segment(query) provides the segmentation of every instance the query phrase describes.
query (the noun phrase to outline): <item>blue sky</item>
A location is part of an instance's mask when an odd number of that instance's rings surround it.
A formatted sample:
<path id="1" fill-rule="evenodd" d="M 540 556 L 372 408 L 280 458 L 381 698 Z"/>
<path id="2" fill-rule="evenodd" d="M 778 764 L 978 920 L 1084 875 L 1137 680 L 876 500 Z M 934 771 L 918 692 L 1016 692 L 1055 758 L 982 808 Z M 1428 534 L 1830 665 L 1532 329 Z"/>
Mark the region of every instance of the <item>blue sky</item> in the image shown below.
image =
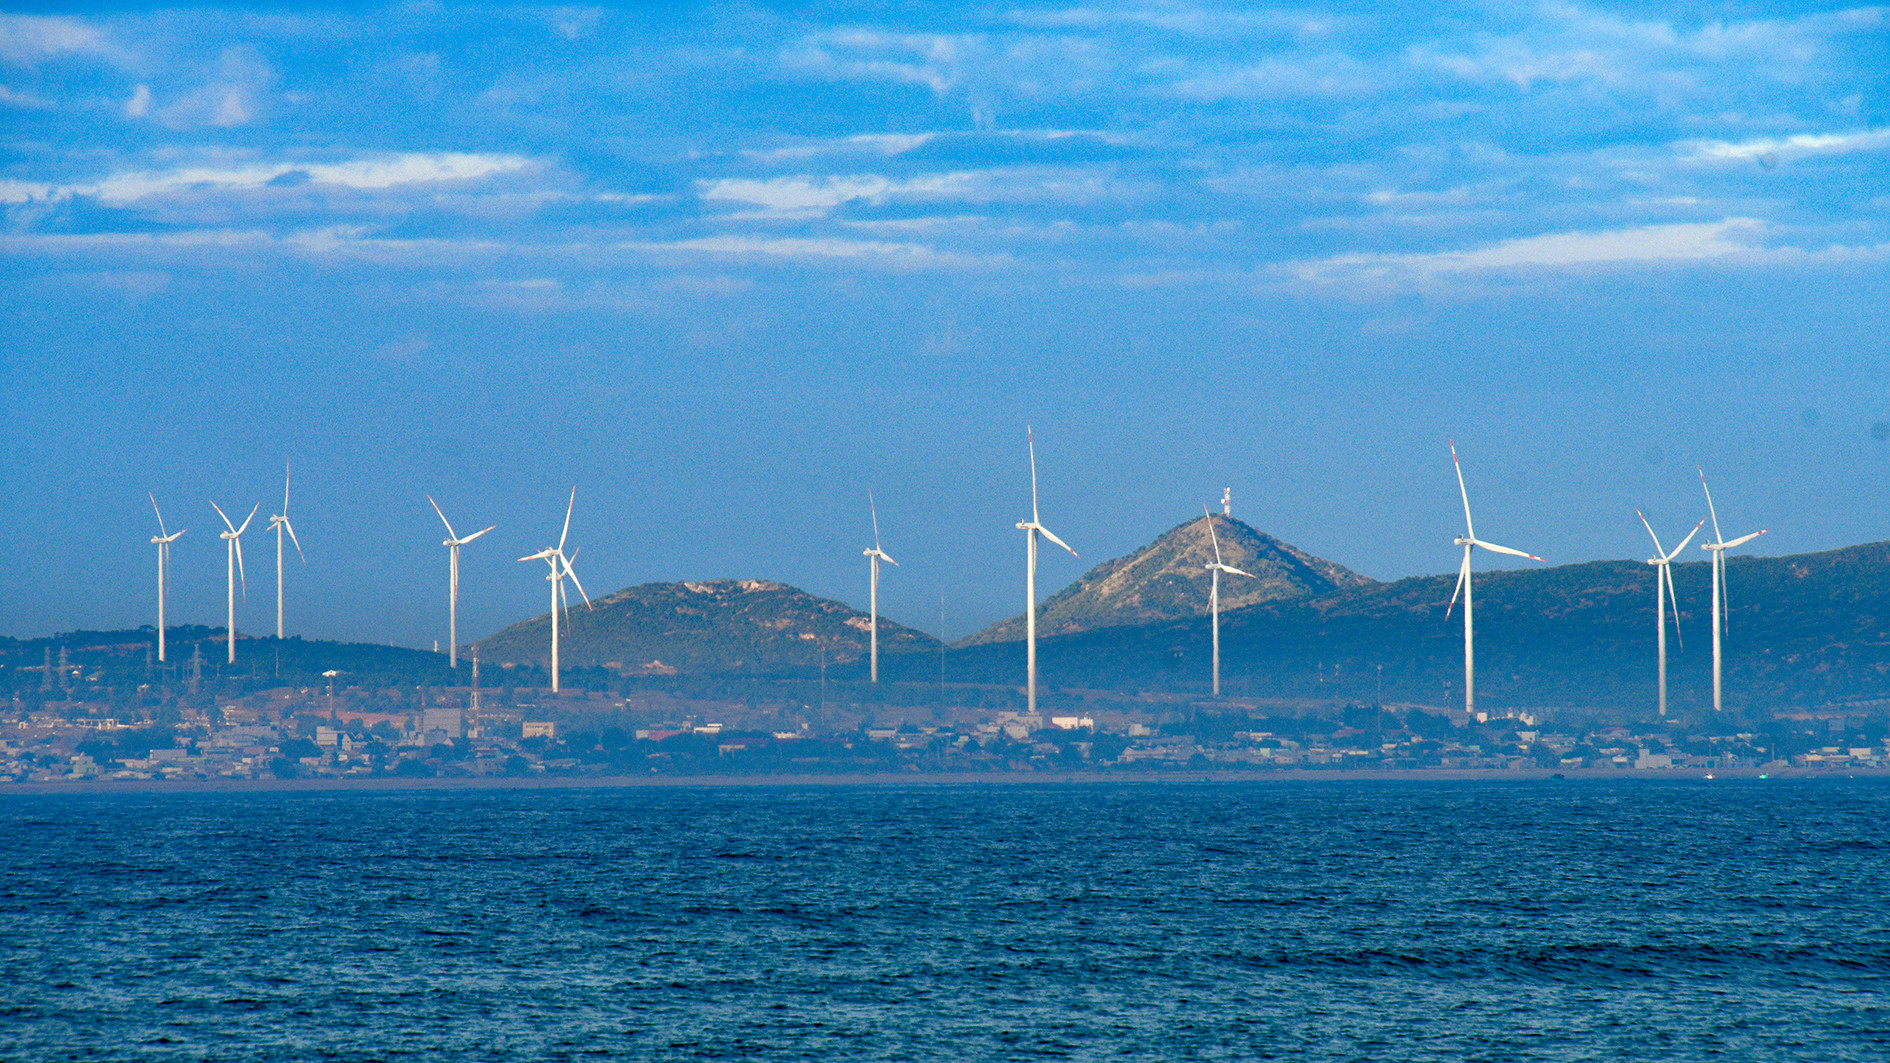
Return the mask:
<path id="1" fill-rule="evenodd" d="M 1451 570 L 1460 517 L 1445 439 L 1457 438 L 1482 536 L 1562 561 L 1648 556 L 1635 505 L 1675 535 L 1704 515 L 1694 466 L 1706 466 L 1729 534 L 1769 525 L 1765 554 L 1828 548 L 1890 536 L 1890 9 L 1799 4 L 858 4 L 805 5 L 206 7 L 13 5 L 0 15 L 0 415 L 0 633 L 27 635 L 151 622 L 153 490 L 175 528 L 173 619 L 221 623 L 223 558 L 207 501 L 274 512 L 285 458 L 297 471 L 291 513 L 310 560 L 288 574 L 293 633 L 427 645 L 444 635 L 445 551 L 425 491 L 462 527 L 500 526 L 466 551 L 462 631 L 474 638 L 543 608 L 540 570 L 512 560 L 553 540 L 573 483 L 578 571 L 593 594 L 648 580 L 764 576 L 865 605 L 866 489 L 880 498 L 889 616 L 960 635 L 1021 609 L 1024 422 L 1037 424 L 1045 523 L 1085 555 L 1044 558 L 1045 592 L 1172 526 L 1232 485 L 1237 517 L 1379 579 Z M 273 547 L 252 530 L 246 630 L 271 624 Z"/>

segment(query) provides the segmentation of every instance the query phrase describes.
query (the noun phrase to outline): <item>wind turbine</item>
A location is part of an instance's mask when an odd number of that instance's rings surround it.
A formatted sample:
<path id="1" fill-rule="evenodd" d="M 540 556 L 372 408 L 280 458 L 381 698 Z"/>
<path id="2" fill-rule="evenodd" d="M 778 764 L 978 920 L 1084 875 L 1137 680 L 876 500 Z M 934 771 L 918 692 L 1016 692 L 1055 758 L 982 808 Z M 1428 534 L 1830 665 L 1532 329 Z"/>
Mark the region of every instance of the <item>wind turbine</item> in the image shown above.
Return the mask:
<path id="1" fill-rule="evenodd" d="M 1460 462 L 1455 451 L 1453 441 L 1450 446 L 1464 508 L 1466 523 L 1466 533 L 1452 541 L 1463 548 L 1463 556 L 1456 588 L 1446 614 L 1447 619 L 1460 593 L 1464 601 L 1465 705 L 1467 714 L 1474 715 L 1474 636 L 1472 594 L 1471 557 L 1473 549 L 1479 547 L 1493 552 L 1540 561 L 1545 559 L 1523 551 L 1479 540 L 1475 536 Z"/>
<path id="2" fill-rule="evenodd" d="M 1214 697 L 1219 697 L 1221 689 L 1220 676 L 1220 650 L 1218 582 L 1222 572 L 1253 578 L 1253 574 L 1224 564 L 1221 557 L 1211 515 L 1204 503 L 1204 519 L 1207 524 L 1213 546 L 1214 562 L 1206 566 L 1212 575 L 1210 598 L 1212 619 L 1213 651 L 1212 692 Z M 1222 503 L 1226 504 L 1227 499 L 1225 495 Z"/>
<path id="3" fill-rule="evenodd" d="M 450 551 L 449 569 L 450 573 L 449 608 L 449 665 L 456 670 L 457 662 L 457 633 L 456 620 L 461 546 L 472 541 L 494 529 L 494 525 L 463 538 L 458 537 L 435 501 L 428 495 L 428 499 L 447 529 L 449 536 L 443 543 Z"/>
<path id="4" fill-rule="evenodd" d="M 242 579 L 245 600 L 246 596 L 246 577 L 243 572 L 240 538 L 260 507 L 260 502 L 253 507 L 251 513 L 239 528 L 232 524 L 226 514 L 212 501 L 212 505 L 226 525 L 227 531 L 219 535 L 226 543 L 226 566 L 228 570 L 228 612 L 227 617 L 228 663 L 234 663 L 236 635 L 234 613 L 238 580 Z"/>
<path id="5" fill-rule="evenodd" d="M 872 514 L 874 537 L 874 547 L 863 551 L 870 563 L 870 682 L 878 683 L 877 596 L 877 590 L 881 561 L 898 566 L 894 560 L 881 549 L 876 514 L 876 507 L 869 489 L 869 508 Z"/>
<path id="6" fill-rule="evenodd" d="M 307 561 L 287 515 L 288 511 L 290 478 L 288 464 L 285 460 L 285 482 L 283 513 L 271 517 L 269 526 L 275 530 L 277 542 L 277 587 L 276 636 L 279 641 L 284 637 L 284 606 L 283 583 L 284 554 L 283 537 L 285 530 L 305 565 Z"/>
<path id="7" fill-rule="evenodd" d="M 1715 713 L 1722 710 L 1722 658 L 1721 637 L 1723 628 L 1729 629 L 1729 600 L 1725 593 L 1724 552 L 1744 544 L 1766 533 L 1770 529 L 1762 529 L 1730 541 L 1723 540 L 1709 490 L 1701 468 L 1700 477 L 1709 507 L 1709 517 L 1714 527 L 1714 541 L 1701 544 L 1701 548 L 1709 552 L 1712 565 L 1713 679 L 1713 702 Z"/>
<path id="8" fill-rule="evenodd" d="M 1665 615 L 1670 599 L 1672 603 L 1676 641 L 1679 639 L 1679 618 L 1677 608 L 1677 595 L 1673 591 L 1670 564 L 1707 522 L 1703 518 L 1672 552 L 1665 551 L 1643 514 L 1636 508 L 1636 514 L 1648 531 L 1656 547 L 1656 557 L 1648 560 L 1648 564 L 1655 566 L 1657 591 L 1656 616 L 1658 660 L 1658 695 L 1659 715 L 1664 718 L 1667 714 L 1667 676 Z"/>
<path id="9" fill-rule="evenodd" d="M 151 542 L 158 546 L 158 618 L 157 629 L 159 662 L 166 661 L 166 598 L 168 563 L 170 545 L 188 529 L 181 529 L 176 533 L 167 533 L 153 494 L 148 493 L 160 525 L 160 536 L 151 538 Z"/>
<path id="10" fill-rule="evenodd" d="M 1034 431 L 1027 426 L 1027 435 L 1030 457 L 1032 495 L 1032 516 L 1029 522 L 1017 522 L 1016 527 L 1026 532 L 1027 552 L 1026 588 L 1027 592 L 1027 712 L 1033 716 L 1036 712 L 1037 659 L 1036 648 L 1036 600 L 1035 583 L 1038 555 L 1038 537 L 1044 537 L 1077 557 L 1081 556 L 1041 524 L 1038 508 L 1037 479 L 1034 458 Z"/>
<path id="11" fill-rule="evenodd" d="M 560 692 L 560 667 L 559 614 L 561 606 L 568 613 L 568 604 L 563 588 L 563 580 L 568 576 L 578 588 L 588 608 L 593 608 L 572 566 L 572 558 L 564 555 L 563 548 L 568 537 L 569 526 L 575 499 L 575 486 L 571 493 L 563 529 L 558 545 L 517 560 L 522 561 L 545 560 L 550 567 L 550 574 L 545 578 L 552 583 L 551 636 L 551 684 L 553 694 Z"/>

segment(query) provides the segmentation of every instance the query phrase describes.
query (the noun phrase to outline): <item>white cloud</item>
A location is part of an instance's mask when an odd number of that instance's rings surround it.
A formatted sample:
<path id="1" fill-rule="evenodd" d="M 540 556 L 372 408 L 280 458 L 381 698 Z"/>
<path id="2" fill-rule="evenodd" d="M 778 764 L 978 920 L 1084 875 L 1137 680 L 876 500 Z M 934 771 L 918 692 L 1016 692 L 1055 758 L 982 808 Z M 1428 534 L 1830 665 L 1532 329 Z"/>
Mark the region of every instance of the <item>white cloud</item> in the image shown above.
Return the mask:
<path id="1" fill-rule="evenodd" d="M 994 264 L 1006 260 L 1001 256 L 974 256 L 945 253 L 921 244 L 822 238 L 776 238 L 726 235 L 659 243 L 636 243 L 624 245 L 627 249 L 647 251 L 677 251 L 717 255 L 806 259 L 872 260 L 880 263 L 918 267 L 959 267 Z"/>
<path id="2" fill-rule="evenodd" d="M 18 64 L 31 64 L 60 55 L 80 53 L 115 55 L 116 51 L 98 30 L 82 21 L 73 18 L 0 15 L 0 60 Z"/>
<path id="3" fill-rule="evenodd" d="M 1443 275 L 1523 269 L 1563 269 L 1596 266 L 1705 261 L 1753 254 L 1762 250 L 1758 240 L 1767 233 L 1764 223 L 1750 218 L 1731 218 L 1714 222 L 1665 224 L 1610 231 L 1554 233 L 1508 240 L 1468 250 L 1424 253 L 1378 254 L 1347 254 L 1287 267 L 1302 280 L 1331 284 L 1359 281 L 1418 281 Z"/>
<path id="4" fill-rule="evenodd" d="M 939 197 L 964 194 L 971 186 L 971 175 L 956 173 L 929 176 L 906 180 L 894 180 L 880 175 L 861 175 L 825 178 L 798 175 L 764 179 L 732 178 L 701 182 L 698 187 L 703 200 L 735 202 L 759 206 L 769 213 L 792 216 L 807 216 L 823 214 L 844 203 L 859 199 L 878 204 L 894 198 Z"/>
<path id="5" fill-rule="evenodd" d="M 17 92 L 4 86 L 0 86 L 0 106 L 32 110 L 43 110 L 52 109 L 54 105 L 51 102 L 30 94 Z"/>
<path id="6" fill-rule="evenodd" d="M 759 161 L 772 163 L 807 159 L 829 154 L 869 152 L 890 156 L 902 155 L 929 142 L 937 135 L 932 133 L 916 134 L 864 134 L 763 150 L 744 151 L 745 156 Z"/>
<path id="7" fill-rule="evenodd" d="M 163 171 L 134 171 L 112 175 L 96 183 L 54 184 L 0 180 L 0 204 L 63 199 L 75 196 L 94 196 L 106 202 L 122 204 L 192 189 L 211 188 L 244 190 L 260 188 L 278 179 L 304 175 L 308 183 L 364 190 L 382 190 L 402 185 L 473 180 L 526 168 L 532 161 L 521 156 L 460 153 L 412 153 L 359 159 L 338 163 L 303 165 L 276 163 L 234 167 L 194 167 Z"/>
<path id="8" fill-rule="evenodd" d="M 146 116 L 149 112 L 152 99 L 152 95 L 148 85 L 138 84 L 135 89 L 132 96 L 125 104 L 124 113 L 128 118 L 141 118 Z"/>
<path id="9" fill-rule="evenodd" d="M 1727 160 L 1750 161 L 1769 157 L 1773 159 L 1864 151 L 1890 149 L 1890 129 L 1836 134 L 1799 134 L 1781 138 L 1761 138 L 1738 142 L 1712 141 L 1692 142 L 1684 146 L 1691 149 L 1691 158 L 1697 160 Z"/>

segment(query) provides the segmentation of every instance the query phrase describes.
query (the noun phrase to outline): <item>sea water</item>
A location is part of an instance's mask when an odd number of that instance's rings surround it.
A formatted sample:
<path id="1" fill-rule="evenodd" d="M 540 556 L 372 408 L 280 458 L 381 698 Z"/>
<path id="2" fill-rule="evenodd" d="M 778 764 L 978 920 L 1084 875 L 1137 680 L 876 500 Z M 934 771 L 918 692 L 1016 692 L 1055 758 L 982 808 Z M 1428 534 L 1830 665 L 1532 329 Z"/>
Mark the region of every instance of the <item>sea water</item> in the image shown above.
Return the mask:
<path id="1" fill-rule="evenodd" d="M 0 796 L 0 1059 L 252 1060 L 885 1059 L 1884 1060 L 1890 1052 L 1890 783 L 1778 780 L 1730 782 L 1415 782 L 841 786 Z"/>

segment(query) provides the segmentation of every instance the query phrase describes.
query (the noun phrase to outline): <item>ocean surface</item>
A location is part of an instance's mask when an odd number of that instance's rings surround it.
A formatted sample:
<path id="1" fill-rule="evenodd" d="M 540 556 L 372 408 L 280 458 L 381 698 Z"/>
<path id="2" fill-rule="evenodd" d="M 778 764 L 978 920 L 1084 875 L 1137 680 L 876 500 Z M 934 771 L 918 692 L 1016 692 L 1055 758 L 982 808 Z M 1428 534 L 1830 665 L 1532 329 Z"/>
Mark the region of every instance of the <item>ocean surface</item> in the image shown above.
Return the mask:
<path id="1" fill-rule="evenodd" d="M 1834 781 L 1582 782 L 1151 783 L 0 796 L 0 1059 L 425 1060 L 727 1059 L 1874 1060 L 1890 1059 L 1890 784 Z"/>

